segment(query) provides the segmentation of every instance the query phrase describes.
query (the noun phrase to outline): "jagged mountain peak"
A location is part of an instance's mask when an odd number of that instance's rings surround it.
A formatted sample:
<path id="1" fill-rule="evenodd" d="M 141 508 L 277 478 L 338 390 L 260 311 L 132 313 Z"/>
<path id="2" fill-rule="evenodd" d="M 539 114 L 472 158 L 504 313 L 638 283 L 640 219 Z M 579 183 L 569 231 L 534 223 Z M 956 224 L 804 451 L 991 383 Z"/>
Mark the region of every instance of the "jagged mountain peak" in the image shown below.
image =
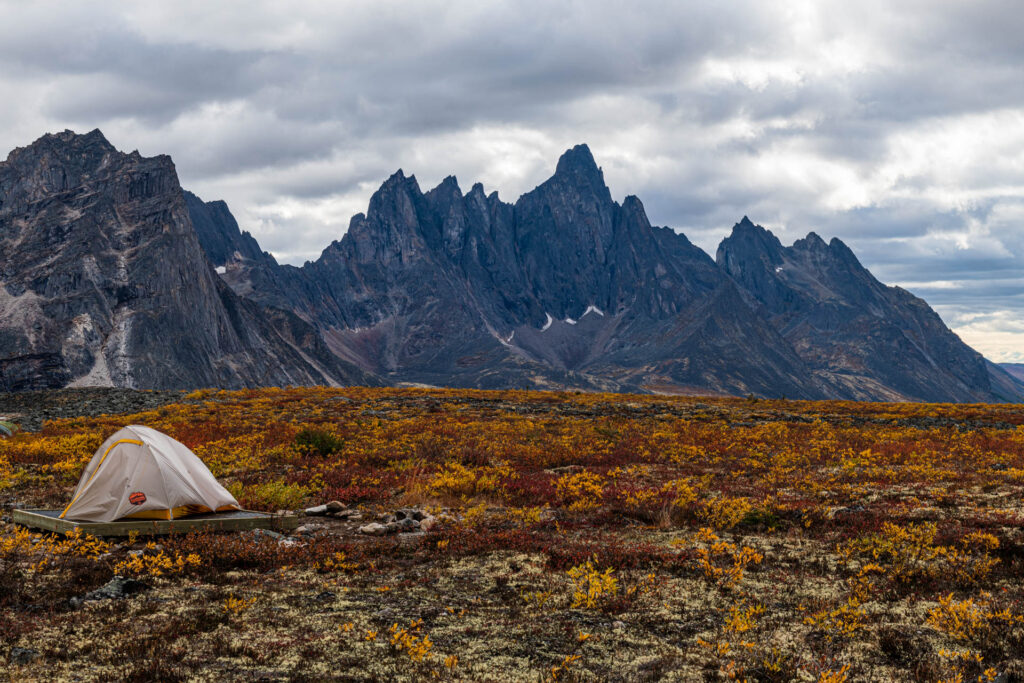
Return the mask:
<path id="1" fill-rule="evenodd" d="M 736 278 L 740 271 L 749 268 L 752 263 L 764 263 L 774 266 L 781 262 L 784 248 L 778 238 L 769 230 L 753 222 L 745 215 L 739 222 L 734 225 L 730 235 L 719 244 L 716 255 L 716 261 Z"/>
<path id="2" fill-rule="evenodd" d="M 409 213 L 408 205 L 422 198 L 423 194 L 414 175 L 406 176 L 400 168 L 387 179 L 371 197 L 366 217 L 372 220 L 374 216 L 386 215 L 395 211 Z"/>
<path id="3" fill-rule="evenodd" d="M 90 172 L 113 156 L 125 156 L 110 143 L 98 128 L 80 135 L 70 129 L 57 133 L 47 133 L 36 140 L 30 145 L 12 150 L 5 161 L 0 166 L 18 167 L 20 173 L 25 173 L 29 169 L 41 166 L 53 167 L 55 163 L 63 167 L 82 172 Z M 136 159 L 141 159 L 137 152 L 133 152 Z"/>
<path id="4" fill-rule="evenodd" d="M 795 258 L 804 259 L 811 259 L 820 264 L 820 267 L 827 267 L 831 269 L 845 271 L 865 280 L 876 282 L 874 278 L 862 265 L 852 250 L 841 240 L 837 237 L 833 237 L 827 242 L 816 233 L 812 231 L 805 238 L 798 240 L 786 251 Z"/>
<path id="5" fill-rule="evenodd" d="M 448 200 L 461 199 L 463 195 L 456 176 L 452 175 L 448 175 L 436 186 L 426 193 L 427 198 L 442 197 Z"/>
<path id="6" fill-rule="evenodd" d="M 859 269 L 865 270 L 852 249 L 837 237 L 833 237 L 828 244 L 830 252 L 834 254 L 839 259 Z"/>
<path id="7" fill-rule="evenodd" d="M 588 145 L 584 143 L 576 145 L 563 153 L 558 160 L 556 167 L 556 174 L 560 173 L 564 174 L 576 172 L 592 173 L 597 172 L 601 172 Z"/>
<path id="8" fill-rule="evenodd" d="M 183 192 L 191 219 L 201 246 L 213 265 L 219 267 L 233 261 L 272 259 L 271 255 L 263 253 L 256 241 L 248 231 L 242 232 L 224 200 L 205 201 L 193 193 L 187 190 Z"/>
<path id="9" fill-rule="evenodd" d="M 788 248 L 768 229 L 756 224 L 745 215 L 733 228 L 731 234 L 720 243 L 716 256 L 717 261 L 735 277 L 759 263 L 773 271 L 787 260 L 803 261 L 810 259 L 821 267 L 827 264 L 832 267 L 867 273 L 851 249 L 839 237 L 833 237 L 827 243 L 817 232 L 811 231 L 803 238 L 795 240 Z M 786 277 L 790 274 L 785 269 L 774 272 L 775 276 Z"/>
<path id="10" fill-rule="evenodd" d="M 716 253 L 716 262 L 754 294 L 774 300 L 776 295 L 791 300 L 792 290 L 817 289 L 820 295 L 823 285 L 833 297 L 844 291 L 846 297 L 874 298 L 883 286 L 864 268 L 850 249 L 838 237 L 826 242 L 813 230 L 787 248 L 770 230 L 741 220 L 734 228 L 732 234 L 721 242 Z"/>
<path id="11" fill-rule="evenodd" d="M 751 221 L 748 216 L 744 215 L 740 221 L 734 224 L 730 237 L 737 238 L 766 237 L 766 236 L 775 237 L 771 231 Z"/>
<path id="12" fill-rule="evenodd" d="M 562 202 L 570 201 L 574 203 L 584 202 L 590 204 L 598 204 L 610 208 L 614 203 L 604 179 L 603 172 L 596 162 L 588 146 L 583 143 L 566 151 L 558 160 L 554 174 L 531 192 L 525 194 L 517 200 L 517 205 L 541 195 L 544 202 L 549 202 L 560 196 Z"/>
<path id="13" fill-rule="evenodd" d="M 413 183 L 418 189 L 418 184 L 414 175 L 407 176 L 400 167 L 383 182 L 377 192 L 385 191 L 396 188 L 406 187 Z"/>
<path id="14" fill-rule="evenodd" d="M 81 134 L 69 129 L 55 133 L 46 133 L 30 145 L 29 148 L 45 145 L 50 145 L 73 151 L 84 146 L 98 146 L 110 151 L 117 151 L 100 129 L 96 128 L 86 133 Z"/>
<path id="15" fill-rule="evenodd" d="M 602 169 L 597 164 L 587 144 L 580 144 L 564 152 L 557 162 L 555 172 L 549 182 L 561 181 L 566 184 L 581 186 L 590 186 L 596 189 L 604 191 L 610 197 L 610 193 L 605 183 Z"/>
<path id="16" fill-rule="evenodd" d="M 813 251 L 822 252 L 827 250 L 828 245 L 818 234 L 812 231 L 807 234 L 804 238 L 796 240 L 792 246 L 793 249 L 800 251 Z"/>
<path id="17" fill-rule="evenodd" d="M 646 215 L 645 209 L 643 204 L 639 197 L 631 194 L 626 196 L 623 201 L 622 206 L 623 210 L 637 211 L 642 212 Z"/>

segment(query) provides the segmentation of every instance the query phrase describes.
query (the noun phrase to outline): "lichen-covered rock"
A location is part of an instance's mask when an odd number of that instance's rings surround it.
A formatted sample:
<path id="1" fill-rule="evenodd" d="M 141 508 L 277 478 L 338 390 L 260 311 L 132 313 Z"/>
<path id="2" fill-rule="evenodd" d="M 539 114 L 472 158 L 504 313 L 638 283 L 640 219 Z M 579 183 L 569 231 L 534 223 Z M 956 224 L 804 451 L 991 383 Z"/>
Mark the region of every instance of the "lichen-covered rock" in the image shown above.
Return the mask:
<path id="1" fill-rule="evenodd" d="M 421 523 L 413 518 L 407 517 L 406 518 L 399 520 L 394 523 L 398 531 L 403 532 L 410 532 L 420 529 Z"/>
<path id="2" fill-rule="evenodd" d="M 132 595 L 149 589 L 149 585 L 141 581 L 130 577 L 114 576 L 107 584 L 80 597 L 71 598 L 70 603 L 72 607 L 80 607 L 84 602 L 114 599 L 122 599 Z"/>

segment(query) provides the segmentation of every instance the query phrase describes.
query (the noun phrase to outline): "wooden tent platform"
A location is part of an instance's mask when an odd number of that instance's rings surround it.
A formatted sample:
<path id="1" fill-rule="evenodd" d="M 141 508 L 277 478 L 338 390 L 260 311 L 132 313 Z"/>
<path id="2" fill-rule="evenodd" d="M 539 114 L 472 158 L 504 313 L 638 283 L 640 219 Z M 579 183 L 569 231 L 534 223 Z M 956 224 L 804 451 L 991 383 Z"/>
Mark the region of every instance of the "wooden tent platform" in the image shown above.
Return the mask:
<path id="1" fill-rule="evenodd" d="M 195 515 L 173 520 L 140 520 L 126 519 L 109 522 L 78 522 L 59 518 L 60 510 L 16 510 L 11 514 L 14 522 L 28 527 L 66 534 L 77 528 L 96 537 L 127 536 L 133 532 L 143 535 L 163 535 L 196 531 L 234 531 L 258 529 L 268 529 L 278 531 L 287 531 L 298 527 L 298 517 L 293 515 L 282 516 L 245 510 Z"/>

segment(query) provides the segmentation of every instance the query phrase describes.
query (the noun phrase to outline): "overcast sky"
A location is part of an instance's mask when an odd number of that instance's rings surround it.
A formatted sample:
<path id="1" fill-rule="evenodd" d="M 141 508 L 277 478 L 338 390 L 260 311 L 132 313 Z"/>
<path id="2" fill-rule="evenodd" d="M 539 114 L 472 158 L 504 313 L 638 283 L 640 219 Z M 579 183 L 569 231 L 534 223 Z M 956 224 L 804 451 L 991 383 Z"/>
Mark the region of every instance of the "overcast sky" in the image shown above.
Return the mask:
<path id="1" fill-rule="evenodd" d="M 616 198 L 639 195 L 653 224 L 672 226 L 711 253 L 743 214 L 772 230 L 787 244 L 811 231 L 846 241 L 878 278 L 923 296 L 966 341 L 995 361 L 1024 361 L 1024 15 L 1018 2 L 850 0 L 810 2 L 569 2 L 294 2 L 0 2 L 0 150 L 26 145 L 47 131 L 101 129 L 121 150 L 173 155 L 183 185 L 206 199 L 226 199 L 241 225 L 282 261 L 299 264 L 342 235 L 352 214 L 365 210 L 370 194 L 398 167 L 416 176 L 424 190 L 455 173 L 464 191 L 477 180 L 509 201 L 548 178 L 560 153 L 578 142 L 588 142 Z"/>

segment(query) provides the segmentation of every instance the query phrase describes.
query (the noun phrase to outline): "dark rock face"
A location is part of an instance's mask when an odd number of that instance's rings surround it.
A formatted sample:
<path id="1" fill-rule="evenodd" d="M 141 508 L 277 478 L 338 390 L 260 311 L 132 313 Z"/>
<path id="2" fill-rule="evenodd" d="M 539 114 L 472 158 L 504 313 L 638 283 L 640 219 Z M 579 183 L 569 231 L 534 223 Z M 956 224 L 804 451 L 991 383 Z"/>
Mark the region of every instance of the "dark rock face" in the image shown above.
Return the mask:
<path id="1" fill-rule="evenodd" d="M 248 232 L 242 232 L 225 202 L 221 201 L 204 202 L 192 192 L 184 191 L 186 205 L 199 242 L 210 261 L 221 264 L 234 260 L 262 260 L 266 255 L 261 251 L 257 242 Z"/>
<path id="2" fill-rule="evenodd" d="M 250 258 L 225 262 L 225 277 L 237 292 L 274 306 L 287 306 L 320 330 L 334 353 L 392 381 L 487 388 L 532 387 L 777 394 L 799 397 L 823 396 L 826 389 L 716 264 L 683 236 L 650 225 L 639 200 L 629 196 L 621 206 L 613 201 L 588 147 L 578 145 L 560 159 L 554 176 L 511 206 L 477 184 L 465 195 L 453 176 L 424 194 L 415 179 L 398 172 L 372 197 L 367 213 L 353 217 L 347 235 L 327 248 L 318 260 L 299 268 L 282 267 L 265 259 Z"/>
<path id="3" fill-rule="evenodd" d="M 166 156 L 148 158 L 116 151 L 98 130 L 83 136 L 68 132 L 43 137 L 28 147 L 15 150 L 0 167 L 0 250 L 4 254 L 0 279 L 0 390 L 46 389 L 70 385 L 148 388 L 235 387 L 280 384 L 330 384 L 364 379 L 364 374 L 334 357 L 308 325 L 289 312 L 267 312 L 251 301 L 238 297 L 218 278 L 201 248 L 172 161 Z"/>
<path id="4" fill-rule="evenodd" d="M 718 264 L 676 232 L 651 226 L 637 197 L 615 203 L 588 148 L 579 145 L 561 157 L 553 177 L 510 205 L 476 185 L 465 195 L 453 176 L 426 193 L 400 171 L 387 180 L 371 200 L 367 213 L 353 217 L 347 234 L 302 268 L 280 267 L 265 255 L 225 261 L 226 278 L 237 292 L 275 306 L 288 307 L 318 328 L 335 354 L 397 382 L 484 387 L 567 387 L 765 395 L 769 396 L 966 400 L 1013 398 L 1013 390 L 994 381 L 984 360 L 961 343 L 921 300 L 877 282 L 838 239 L 827 245 L 814 234 L 787 249 L 766 231 L 745 220 L 720 250 Z"/>
<path id="5" fill-rule="evenodd" d="M 719 265 L 763 305 L 771 323 L 807 364 L 832 387 L 832 395 L 858 399 L 888 398 L 933 401 L 980 401 L 1017 399 L 1011 379 L 959 339 L 924 301 L 899 288 L 880 284 L 859 262 L 851 250 L 837 238 L 827 243 L 813 233 L 785 248 L 772 233 L 744 218 L 721 244 L 716 255 Z"/>
<path id="6" fill-rule="evenodd" d="M 827 244 L 813 234 L 787 250 L 770 233 L 744 220 L 720 249 L 717 263 L 677 232 L 651 226 L 637 197 L 614 203 L 589 149 L 583 144 L 564 153 L 550 179 L 509 205 L 477 184 L 465 195 L 453 176 L 424 194 L 415 179 L 398 172 L 372 197 L 367 213 L 353 217 L 347 234 L 302 268 L 281 267 L 265 257 L 247 256 L 238 269 L 228 263 L 226 277 L 237 292 L 275 306 L 288 307 L 320 330 L 334 353 L 393 381 L 479 387 L 568 387 L 823 398 L 946 400 L 1018 400 L 1023 388 L 963 344 L 919 298 L 877 282 L 838 239 Z"/>
<path id="7" fill-rule="evenodd" d="M 61 132 L 14 151 L 0 169 L 0 391 L 98 385 L 160 389 L 380 382 L 491 388 L 570 388 L 826 398 L 945 400 L 1020 400 L 1022 384 L 960 342 L 921 299 L 877 282 L 838 239 L 827 244 L 814 234 L 788 248 L 745 218 L 719 249 L 717 262 L 673 230 L 651 226 L 639 198 L 614 202 L 589 149 L 582 144 L 564 153 L 551 178 L 510 205 L 477 184 L 464 194 L 453 176 L 424 193 L 415 178 L 398 171 L 373 195 L 366 213 L 353 216 L 346 234 L 301 268 L 279 264 L 237 225 L 226 205 L 182 192 L 171 159 L 119 153 L 96 131 L 83 136 Z"/>

